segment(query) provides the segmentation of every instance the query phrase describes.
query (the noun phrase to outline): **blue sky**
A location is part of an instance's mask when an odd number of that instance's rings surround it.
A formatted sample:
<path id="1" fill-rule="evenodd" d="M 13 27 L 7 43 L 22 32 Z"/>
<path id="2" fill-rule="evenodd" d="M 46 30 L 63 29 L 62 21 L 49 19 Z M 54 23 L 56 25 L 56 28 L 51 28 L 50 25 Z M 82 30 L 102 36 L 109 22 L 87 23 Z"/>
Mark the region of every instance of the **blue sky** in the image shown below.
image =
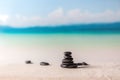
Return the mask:
<path id="1" fill-rule="evenodd" d="M 120 0 L 0 0 L 0 24 L 3 25 L 21 26 L 39 25 L 53 25 L 66 24 L 79 23 L 83 23 L 108 22 L 115 22 L 120 21 Z"/>

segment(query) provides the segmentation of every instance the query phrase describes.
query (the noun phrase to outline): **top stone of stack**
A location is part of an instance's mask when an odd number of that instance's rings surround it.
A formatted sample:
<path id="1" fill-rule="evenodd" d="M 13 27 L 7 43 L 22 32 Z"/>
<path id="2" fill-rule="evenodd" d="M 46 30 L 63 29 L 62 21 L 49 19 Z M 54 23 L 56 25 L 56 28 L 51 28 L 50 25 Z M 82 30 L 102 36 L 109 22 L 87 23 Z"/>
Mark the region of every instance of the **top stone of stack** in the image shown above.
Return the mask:
<path id="1" fill-rule="evenodd" d="M 71 56 L 72 52 L 66 51 L 68 52 L 64 52 L 64 55 L 67 56 Z"/>

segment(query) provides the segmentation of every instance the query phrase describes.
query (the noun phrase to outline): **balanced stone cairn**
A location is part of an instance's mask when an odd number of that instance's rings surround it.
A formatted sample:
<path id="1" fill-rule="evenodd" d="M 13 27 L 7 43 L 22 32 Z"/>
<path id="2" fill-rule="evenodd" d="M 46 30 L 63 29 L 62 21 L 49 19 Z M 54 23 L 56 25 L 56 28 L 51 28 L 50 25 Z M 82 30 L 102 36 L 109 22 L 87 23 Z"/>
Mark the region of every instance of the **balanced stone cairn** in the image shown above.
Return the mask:
<path id="1" fill-rule="evenodd" d="M 64 59 L 62 61 L 61 67 L 64 68 L 77 68 L 77 64 L 76 63 L 75 64 L 71 55 L 73 53 L 69 52 L 64 52 Z"/>
<path id="2" fill-rule="evenodd" d="M 78 68 L 80 66 L 84 66 L 84 67 L 88 65 L 86 62 L 78 63 L 74 63 L 72 56 L 71 57 L 72 52 L 66 51 L 68 52 L 64 52 L 64 59 L 62 61 L 61 67 L 64 68 Z"/>

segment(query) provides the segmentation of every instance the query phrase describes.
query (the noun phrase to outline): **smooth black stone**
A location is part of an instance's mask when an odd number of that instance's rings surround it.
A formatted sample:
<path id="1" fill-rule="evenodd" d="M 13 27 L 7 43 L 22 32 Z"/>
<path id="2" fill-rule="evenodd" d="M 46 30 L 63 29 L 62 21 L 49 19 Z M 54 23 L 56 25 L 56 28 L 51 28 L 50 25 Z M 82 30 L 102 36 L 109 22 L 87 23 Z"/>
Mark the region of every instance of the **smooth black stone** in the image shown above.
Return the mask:
<path id="1" fill-rule="evenodd" d="M 24 62 L 27 64 L 32 64 L 31 60 L 28 60 Z"/>
<path id="2" fill-rule="evenodd" d="M 75 65 L 73 64 L 60 64 L 63 65 L 70 66 L 71 65 Z"/>
<path id="3" fill-rule="evenodd" d="M 90 65 L 85 62 L 81 62 L 83 63 L 75 63 L 79 66 L 80 65 Z"/>
<path id="4" fill-rule="evenodd" d="M 75 62 L 72 61 L 70 62 L 62 62 L 62 64 L 73 64 Z"/>
<path id="5" fill-rule="evenodd" d="M 76 64 L 70 65 L 63 65 L 62 63 L 61 67 L 64 68 L 77 68 L 77 65 Z"/>
<path id="6" fill-rule="evenodd" d="M 74 59 L 72 58 L 65 58 L 62 60 L 68 60 L 72 61 Z"/>
<path id="7" fill-rule="evenodd" d="M 72 58 L 72 56 L 64 56 L 64 58 Z"/>
<path id="8" fill-rule="evenodd" d="M 76 63 L 76 65 L 84 65 L 81 63 Z"/>
<path id="9" fill-rule="evenodd" d="M 66 60 L 73 60 L 73 58 L 63 58 Z"/>
<path id="10" fill-rule="evenodd" d="M 75 63 L 61 63 L 64 65 L 73 65 Z"/>
<path id="11" fill-rule="evenodd" d="M 65 51 L 67 52 L 64 52 L 65 57 L 66 56 L 69 56 L 73 53 L 69 51 Z"/>
<path id="12" fill-rule="evenodd" d="M 71 54 L 73 53 L 69 51 L 65 51 L 67 52 L 64 52 L 64 54 Z"/>
<path id="13" fill-rule="evenodd" d="M 62 62 L 65 63 L 69 63 L 74 61 L 71 60 L 67 60 L 63 59 Z"/>
<path id="14" fill-rule="evenodd" d="M 89 65 L 85 62 L 82 62 L 82 65 Z"/>
<path id="15" fill-rule="evenodd" d="M 65 56 L 69 56 L 68 57 L 72 55 L 65 54 L 67 55 L 63 55 Z"/>
<path id="16" fill-rule="evenodd" d="M 51 65 L 47 62 L 40 62 L 40 65 L 45 66 Z"/>

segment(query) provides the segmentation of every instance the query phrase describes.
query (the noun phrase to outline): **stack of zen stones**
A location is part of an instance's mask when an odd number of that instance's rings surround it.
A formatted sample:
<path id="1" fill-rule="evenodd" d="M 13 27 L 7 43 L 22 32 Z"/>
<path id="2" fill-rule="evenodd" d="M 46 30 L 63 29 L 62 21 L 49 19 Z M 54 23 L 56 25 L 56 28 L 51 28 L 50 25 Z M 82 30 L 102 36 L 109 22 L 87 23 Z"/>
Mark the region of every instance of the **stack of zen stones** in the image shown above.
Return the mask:
<path id="1" fill-rule="evenodd" d="M 72 52 L 66 51 L 68 52 L 64 52 L 64 59 L 62 61 L 61 67 L 64 68 L 77 68 L 77 64 L 74 63 L 72 56 L 71 57 Z"/>

